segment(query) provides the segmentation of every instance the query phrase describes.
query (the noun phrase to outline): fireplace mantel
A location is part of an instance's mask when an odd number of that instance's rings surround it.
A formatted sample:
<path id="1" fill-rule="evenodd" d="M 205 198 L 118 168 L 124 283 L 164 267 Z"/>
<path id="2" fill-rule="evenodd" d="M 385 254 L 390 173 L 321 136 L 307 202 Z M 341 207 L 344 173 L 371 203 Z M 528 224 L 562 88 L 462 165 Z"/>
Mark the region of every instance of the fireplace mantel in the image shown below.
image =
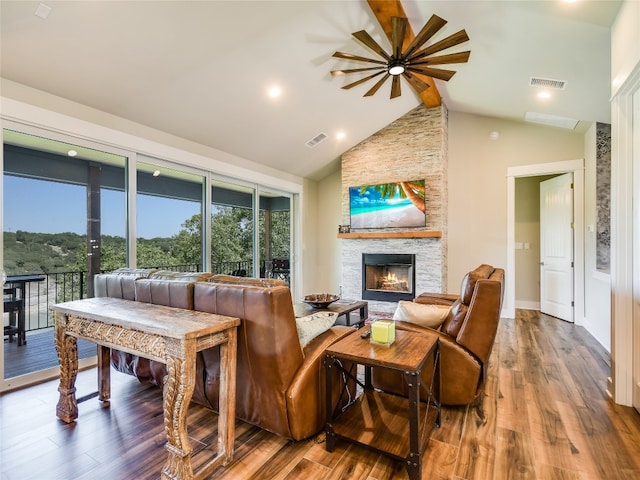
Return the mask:
<path id="1" fill-rule="evenodd" d="M 360 232 L 338 233 L 338 238 L 349 239 L 361 239 L 384 238 L 438 238 L 442 236 L 442 231 L 397 231 L 383 232 L 377 231 L 379 232 Z"/>

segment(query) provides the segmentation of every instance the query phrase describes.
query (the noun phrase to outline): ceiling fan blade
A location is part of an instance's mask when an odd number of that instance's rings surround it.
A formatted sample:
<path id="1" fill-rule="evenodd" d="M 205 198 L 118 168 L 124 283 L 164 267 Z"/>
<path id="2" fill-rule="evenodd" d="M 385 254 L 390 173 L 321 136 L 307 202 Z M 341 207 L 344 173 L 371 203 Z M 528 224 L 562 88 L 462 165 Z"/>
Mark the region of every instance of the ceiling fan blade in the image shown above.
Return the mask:
<path id="1" fill-rule="evenodd" d="M 351 73 L 363 72 L 367 71 L 380 70 L 384 70 L 387 68 L 382 66 L 381 67 L 377 67 L 361 68 L 355 69 L 337 70 L 333 70 L 330 72 L 332 76 L 338 76 Z"/>
<path id="2" fill-rule="evenodd" d="M 448 22 L 434 14 L 415 37 L 407 49 L 403 53 L 404 58 L 408 57 L 417 49 L 421 46 Z"/>
<path id="3" fill-rule="evenodd" d="M 374 95 L 386 80 L 386 79 L 391 75 L 387 73 L 384 77 L 379 80 L 372 88 L 363 95 L 365 97 Z"/>
<path id="4" fill-rule="evenodd" d="M 392 33 L 392 53 L 394 58 L 400 58 L 402 54 L 402 49 L 406 31 L 407 23 L 407 19 L 403 17 L 391 17 Z"/>
<path id="5" fill-rule="evenodd" d="M 379 60 L 373 59 L 368 58 L 341 52 L 336 52 L 331 56 L 338 58 L 355 61 L 359 61 L 379 64 L 382 65 L 387 65 L 387 62 Z"/>
<path id="6" fill-rule="evenodd" d="M 465 30 L 462 30 L 458 32 L 438 42 L 437 42 L 407 58 L 408 61 L 412 61 L 432 54 L 451 47 L 465 42 L 469 40 L 469 38 Z"/>
<path id="7" fill-rule="evenodd" d="M 360 41 L 374 52 L 378 54 L 390 62 L 391 58 L 384 50 L 365 30 L 361 30 L 352 34 L 354 37 Z"/>
<path id="8" fill-rule="evenodd" d="M 409 64 L 411 65 L 436 65 L 449 64 L 464 63 L 468 61 L 470 55 L 470 51 L 464 51 L 466 52 L 461 52 L 439 56 L 429 57 L 418 61 L 414 61 Z"/>
<path id="9" fill-rule="evenodd" d="M 421 67 L 411 66 L 407 68 L 412 72 L 425 75 L 430 77 L 439 79 L 447 81 L 457 72 L 454 71 L 434 68 L 426 67 Z"/>
<path id="10" fill-rule="evenodd" d="M 425 90 L 431 86 L 416 76 L 411 74 L 407 69 L 403 74 L 403 75 L 411 85 L 418 94 L 422 93 Z"/>
<path id="11" fill-rule="evenodd" d="M 400 75 L 393 76 L 390 98 L 391 99 L 395 98 L 401 95 Z"/>
<path id="12" fill-rule="evenodd" d="M 359 80 L 344 86 L 340 88 L 344 89 L 349 89 L 353 87 L 357 86 L 385 72 L 386 71 L 382 70 Z M 388 72 L 387 75 L 389 75 Z"/>

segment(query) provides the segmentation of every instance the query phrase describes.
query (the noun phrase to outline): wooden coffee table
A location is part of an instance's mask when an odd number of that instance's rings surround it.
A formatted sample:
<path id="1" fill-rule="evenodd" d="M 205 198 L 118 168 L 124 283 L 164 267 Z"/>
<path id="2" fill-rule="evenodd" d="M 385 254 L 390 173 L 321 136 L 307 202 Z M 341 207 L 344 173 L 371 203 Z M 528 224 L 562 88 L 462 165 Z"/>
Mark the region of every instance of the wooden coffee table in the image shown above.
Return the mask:
<path id="1" fill-rule="evenodd" d="M 368 331 L 368 326 L 329 346 L 325 351 L 327 420 L 326 429 L 326 449 L 330 452 L 334 450 L 337 437 L 368 447 L 404 462 L 411 480 L 420 480 L 422 476 L 422 455 L 433 428 L 440 425 L 440 382 L 439 341 L 436 335 L 397 330 L 395 342 L 389 346 L 371 344 L 368 338 L 362 338 L 361 333 Z M 363 388 L 363 393 L 343 411 L 332 404 L 332 373 L 333 368 L 338 368 Z M 408 398 L 373 389 L 371 379 L 372 368 L 384 368 L 402 372 L 409 389 Z M 429 396 L 424 402 L 420 400 L 421 372 L 423 368 L 434 368 L 433 383 L 428 386 Z M 358 364 L 365 366 L 365 384 L 357 379 L 356 370 Z"/>
<path id="2" fill-rule="evenodd" d="M 365 321 L 368 317 L 368 302 L 364 301 L 354 301 L 347 303 L 341 303 L 339 301 L 331 304 L 325 308 L 318 308 L 305 303 L 295 303 L 294 308 L 295 316 L 298 318 L 318 312 L 333 312 L 338 314 L 338 317 L 345 314 L 345 321 L 347 326 L 355 326 L 359 328 L 363 326 Z M 359 316 L 358 321 L 352 324 L 352 318 L 350 314 L 359 309 Z"/>

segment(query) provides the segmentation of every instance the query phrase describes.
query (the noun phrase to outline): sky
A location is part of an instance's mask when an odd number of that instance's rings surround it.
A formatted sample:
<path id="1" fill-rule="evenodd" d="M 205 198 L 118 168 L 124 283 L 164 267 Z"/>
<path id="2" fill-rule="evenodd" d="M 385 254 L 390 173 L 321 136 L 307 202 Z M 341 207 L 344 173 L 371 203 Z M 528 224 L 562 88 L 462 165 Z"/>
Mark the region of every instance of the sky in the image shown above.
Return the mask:
<path id="1" fill-rule="evenodd" d="M 4 175 L 2 184 L 3 206 L 3 230 L 13 232 L 20 230 L 38 233 L 53 233 L 72 232 L 80 234 L 86 234 L 86 187 Z M 200 212 L 198 203 L 143 195 L 138 195 L 137 200 L 138 238 L 169 237 L 179 232 L 183 222 Z M 125 193 L 102 189 L 101 194 L 101 231 L 103 235 L 125 236 L 126 222 Z"/>

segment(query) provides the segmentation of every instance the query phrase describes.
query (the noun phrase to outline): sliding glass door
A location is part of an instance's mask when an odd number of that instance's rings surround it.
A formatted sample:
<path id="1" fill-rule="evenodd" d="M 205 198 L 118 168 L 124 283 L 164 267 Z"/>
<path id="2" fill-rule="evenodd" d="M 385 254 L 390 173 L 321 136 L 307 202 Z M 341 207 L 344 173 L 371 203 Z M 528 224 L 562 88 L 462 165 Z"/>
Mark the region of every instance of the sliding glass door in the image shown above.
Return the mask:
<path id="1" fill-rule="evenodd" d="M 125 170 L 127 157 L 57 140 L 3 129 L 2 221 L 3 231 L 3 267 L 7 277 L 3 287 L 3 322 L 4 332 L 3 343 L 4 381 L 57 367 L 58 361 L 53 339 L 53 318 L 49 307 L 55 303 L 92 296 L 92 276 L 105 268 L 116 268 L 126 264 L 124 257 L 117 259 L 115 253 L 125 250 L 126 216 L 125 201 Z M 78 342 L 80 360 L 96 356 L 96 346 L 89 342 Z"/>
<path id="2" fill-rule="evenodd" d="M 292 195 L 196 168 L 65 136 L 5 121 L 3 128 L 1 217 L 2 235 L 2 267 L 9 279 L 3 284 L 3 343 L 0 349 L 0 391 L 50 378 L 57 374 L 58 359 L 53 340 L 53 320 L 51 310 L 52 304 L 93 296 L 93 275 L 127 266 L 168 269 L 178 271 L 210 271 L 214 273 L 249 277 L 278 278 L 292 284 Z M 93 343 L 79 341 L 80 367 L 89 366 L 95 361 L 96 349 Z"/>
<path id="3" fill-rule="evenodd" d="M 259 203 L 259 216 L 260 262 L 263 267 L 260 273 L 260 277 L 267 278 L 274 278 L 284 280 L 290 285 L 291 279 L 291 198 L 281 193 L 260 190 Z"/>
<path id="4" fill-rule="evenodd" d="M 255 188 L 236 184 L 227 181 L 212 179 L 211 194 L 211 227 L 210 252 L 211 272 L 218 274 L 224 274 L 238 276 L 255 277 L 254 252 L 254 208 Z"/>
<path id="5" fill-rule="evenodd" d="M 206 176 L 202 173 L 192 173 L 185 168 L 179 170 L 157 161 L 151 164 L 152 158 L 137 162 L 137 193 L 136 197 L 137 241 L 137 268 L 156 268 L 183 271 L 202 271 L 204 263 L 203 258 L 203 232 L 202 225 L 204 188 Z"/>

